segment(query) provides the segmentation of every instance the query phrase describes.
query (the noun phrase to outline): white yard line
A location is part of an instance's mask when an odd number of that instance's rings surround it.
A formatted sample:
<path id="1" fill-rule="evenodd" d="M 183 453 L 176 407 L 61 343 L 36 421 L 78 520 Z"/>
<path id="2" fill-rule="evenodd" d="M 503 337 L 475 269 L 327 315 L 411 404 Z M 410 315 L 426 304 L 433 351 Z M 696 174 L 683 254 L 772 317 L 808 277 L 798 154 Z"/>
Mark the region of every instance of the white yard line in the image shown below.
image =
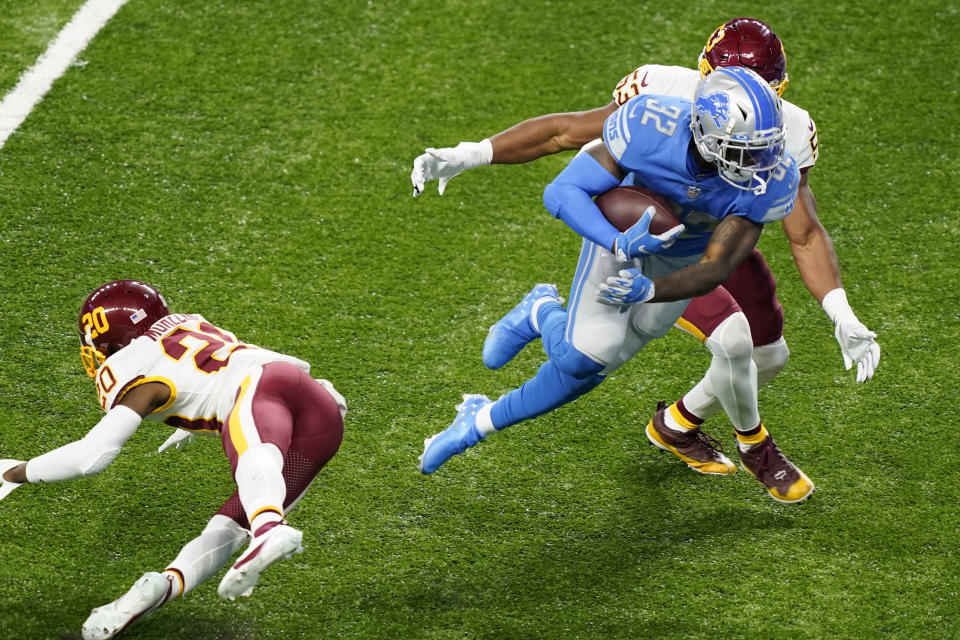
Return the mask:
<path id="1" fill-rule="evenodd" d="M 0 103 L 0 149 L 48 91 L 56 79 L 62 75 L 75 58 L 127 0 L 87 0 L 30 69 L 22 74 L 17 84 Z"/>

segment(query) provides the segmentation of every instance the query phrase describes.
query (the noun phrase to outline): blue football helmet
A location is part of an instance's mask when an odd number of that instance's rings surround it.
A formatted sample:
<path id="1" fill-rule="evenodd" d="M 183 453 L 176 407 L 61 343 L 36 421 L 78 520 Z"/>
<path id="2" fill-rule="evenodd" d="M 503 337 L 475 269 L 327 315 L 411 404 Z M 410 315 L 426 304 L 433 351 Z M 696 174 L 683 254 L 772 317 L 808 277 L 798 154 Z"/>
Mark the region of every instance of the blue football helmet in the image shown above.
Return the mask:
<path id="1" fill-rule="evenodd" d="M 780 165 L 784 149 L 785 132 L 780 98 L 765 80 L 753 71 L 742 67 L 720 67 L 705 77 L 700 83 L 692 105 L 691 128 L 697 149 L 706 160 L 716 164 L 721 177 L 737 189 L 751 190 L 757 195 L 765 193 L 770 171 Z"/>

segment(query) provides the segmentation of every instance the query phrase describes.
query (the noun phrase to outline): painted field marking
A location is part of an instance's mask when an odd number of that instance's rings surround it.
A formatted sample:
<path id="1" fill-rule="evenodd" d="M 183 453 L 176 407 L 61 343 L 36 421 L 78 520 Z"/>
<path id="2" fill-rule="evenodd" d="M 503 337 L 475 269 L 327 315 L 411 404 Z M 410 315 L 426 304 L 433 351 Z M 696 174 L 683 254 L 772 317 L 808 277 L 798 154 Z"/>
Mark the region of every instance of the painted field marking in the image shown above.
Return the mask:
<path id="1" fill-rule="evenodd" d="M 75 58 L 127 0 L 88 0 L 74 15 L 70 21 L 59 33 L 44 53 L 40 55 L 35 64 L 22 74 L 17 84 L 0 103 L 0 148 L 27 117 L 48 91 L 55 80 L 63 74 Z"/>

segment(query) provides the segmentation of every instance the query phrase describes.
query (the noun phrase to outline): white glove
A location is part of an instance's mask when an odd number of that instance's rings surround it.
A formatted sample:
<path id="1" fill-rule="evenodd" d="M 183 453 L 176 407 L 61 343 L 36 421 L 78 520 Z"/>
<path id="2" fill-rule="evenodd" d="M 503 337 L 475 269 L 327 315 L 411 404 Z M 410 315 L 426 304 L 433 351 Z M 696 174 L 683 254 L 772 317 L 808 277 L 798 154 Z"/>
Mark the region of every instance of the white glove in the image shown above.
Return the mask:
<path id="1" fill-rule="evenodd" d="M 195 433 L 190 431 L 178 428 L 174 432 L 158 449 L 158 453 L 161 453 L 170 448 L 183 449 L 195 439 Z"/>
<path id="2" fill-rule="evenodd" d="M 8 470 L 24 462 L 20 460 L 8 459 L 0 460 L 0 501 L 8 495 L 15 489 L 23 483 L 10 482 L 2 479 L 3 474 Z"/>
<path id="3" fill-rule="evenodd" d="M 347 412 L 347 405 L 344 396 L 342 395 L 336 390 L 331 382 L 325 379 L 315 379 L 335 400 L 341 414 L 341 417 L 344 418 Z"/>
<path id="4" fill-rule="evenodd" d="M 461 142 L 456 147 L 439 149 L 427 148 L 424 153 L 415 159 L 411 177 L 413 188 L 413 197 L 417 197 L 423 192 L 425 182 L 438 179 L 438 193 L 442 196 L 449 180 L 465 170 L 474 168 L 491 163 L 493 154 L 492 145 L 488 138 L 478 143 L 472 142 Z"/>
<path id="5" fill-rule="evenodd" d="M 858 320 L 848 303 L 843 289 L 839 288 L 829 292 L 822 301 L 822 306 L 835 325 L 835 336 L 841 348 L 845 369 L 850 370 L 855 362 L 857 366 L 856 382 L 861 383 L 867 381 L 873 376 L 880 360 L 880 348 L 875 339 L 877 336 Z"/>

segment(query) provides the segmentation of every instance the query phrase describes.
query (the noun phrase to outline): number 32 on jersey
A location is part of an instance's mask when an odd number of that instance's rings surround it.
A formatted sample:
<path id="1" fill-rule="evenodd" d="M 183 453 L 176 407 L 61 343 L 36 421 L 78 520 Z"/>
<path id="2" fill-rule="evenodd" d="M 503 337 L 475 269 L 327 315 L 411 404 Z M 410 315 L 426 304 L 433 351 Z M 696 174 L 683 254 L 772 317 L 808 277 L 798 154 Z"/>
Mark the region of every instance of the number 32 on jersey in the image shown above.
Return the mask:
<path id="1" fill-rule="evenodd" d="M 631 118 L 636 117 L 637 110 L 642 106 L 644 109 L 640 117 L 641 125 L 647 125 L 652 123 L 657 130 L 667 136 L 671 136 L 675 133 L 679 119 L 682 114 L 681 108 L 674 106 L 664 106 L 659 103 L 653 98 L 649 98 L 645 101 L 637 101 L 637 104 L 633 107 L 628 115 Z"/>

